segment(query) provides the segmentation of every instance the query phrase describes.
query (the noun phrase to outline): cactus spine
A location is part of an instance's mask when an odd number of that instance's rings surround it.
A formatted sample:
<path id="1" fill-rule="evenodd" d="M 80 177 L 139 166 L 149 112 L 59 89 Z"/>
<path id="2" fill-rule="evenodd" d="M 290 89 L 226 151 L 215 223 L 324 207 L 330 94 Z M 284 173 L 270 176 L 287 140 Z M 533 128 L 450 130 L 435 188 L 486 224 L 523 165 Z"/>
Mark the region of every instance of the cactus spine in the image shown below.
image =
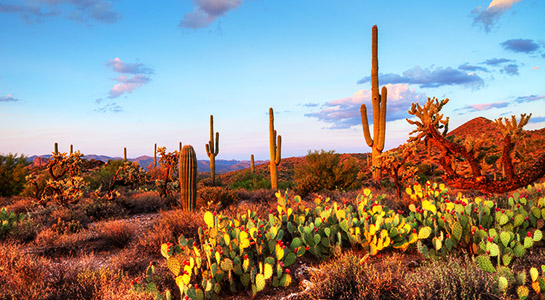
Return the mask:
<path id="1" fill-rule="evenodd" d="M 360 110 L 362 121 L 364 137 L 368 146 L 372 148 L 372 165 L 376 168 L 373 172 L 373 179 L 378 186 L 380 186 L 381 175 L 381 171 L 379 167 L 380 163 L 378 156 L 381 154 L 384 148 L 385 137 L 387 98 L 387 88 L 382 86 L 382 94 L 379 94 L 378 69 L 378 30 L 376 24 L 372 29 L 372 68 L 371 72 L 372 94 L 373 116 L 373 125 L 374 131 L 373 138 L 371 138 L 367 116 L 367 109 L 364 103 L 360 106 Z"/>
<path id="2" fill-rule="evenodd" d="M 273 109 L 269 107 L 269 126 L 270 148 L 270 166 L 269 166 L 271 178 L 271 187 L 273 190 L 277 190 L 278 186 L 277 166 L 281 163 L 281 137 L 279 134 L 277 137 L 277 132 L 274 128 L 274 118 Z"/>
<path id="3" fill-rule="evenodd" d="M 213 119 L 213 115 L 210 115 L 210 138 L 209 143 L 205 145 L 207 154 L 210 159 L 210 168 L 212 183 L 212 185 L 215 185 L 215 157 L 218 155 L 219 151 L 219 132 L 216 132 L 215 143 L 215 147 L 214 144 L 214 140 Z"/>
<path id="4" fill-rule="evenodd" d="M 127 149 L 128 148 L 124 147 L 124 161 L 127 161 Z"/>
<path id="5" fill-rule="evenodd" d="M 158 167 L 157 166 L 157 145 L 155 142 L 154 151 L 154 168 Z"/>
<path id="6" fill-rule="evenodd" d="M 251 153 L 250 169 L 251 174 L 255 174 L 255 166 L 254 155 L 252 154 Z"/>
<path id="7" fill-rule="evenodd" d="M 179 170 L 180 190 L 181 188 L 180 197 L 180 203 L 183 210 L 189 211 L 193 211 L 196 207 L 197 179 L 197 160 L 196 155 L 194 149 L 191 145 L 185 145 L 180 152 L 179 157 Z"/>

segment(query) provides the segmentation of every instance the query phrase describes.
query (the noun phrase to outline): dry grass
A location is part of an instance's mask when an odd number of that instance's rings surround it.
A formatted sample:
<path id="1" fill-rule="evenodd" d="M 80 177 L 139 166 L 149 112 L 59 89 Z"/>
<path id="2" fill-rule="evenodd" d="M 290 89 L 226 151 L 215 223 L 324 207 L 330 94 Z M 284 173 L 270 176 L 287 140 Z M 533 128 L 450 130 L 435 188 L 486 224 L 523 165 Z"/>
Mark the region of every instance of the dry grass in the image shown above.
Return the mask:
<path id="1" fill-rule="evenodd" d="M 190 212 L 179 210 L 161 212 L 159 217 L 152 229 L 145 233 L 140 238 L 139 243 L 145 252 L 153 256 L 158 256 L 161 243 L 171 242 L 176 243 L 180 235 L 183 235 L 188 238 L 197 238 L 197 228 L 205 225 L 202 212 Z"/>
<path id="2" fill-rule="evenodd" d="M 502 299 L 496 292 L 497 282 L 493 275 L 484 271 L 477 266 L 468 258 L 464 258 L 450 257 L 443 260 L 433 261 L 426 261 L 423 265 L 404 277 L 402 285 L 406 294 L 411 295 L 413 299 L 439 299 L 443 300 L 452 299 Z"/>
<path id="3" fill-rule="evenodd" d="M 114 201 L 121 206 L 130 214 L 139 214 L 153 212 L 157 212 L 161 210 L 169 209 L 176 204 L 177 198 L 175 197 L 161 198 L 157 192 L 143 192 L 131 194 L 132 195 L 122 196 Z"/>
<path id="4" fill-rule="evenodd" d="M 400 294 L 400 289 L 399 282 L 403 277 L 407 270 L 406 266 L 402 262 L 401 255 L 396 253 L 366 261 L 362 261 L 363 255 L 348 251 L 341 254 L 337 257 L 321 264 L 318 269 L 311 272 L 311 277 L 312 287 L 306 295 L 310 299 L 405 299 L 405 295 Z"/>
<path id="5" fill-rule="evenodd" d="M 114 220 L 112 221 L 105 221 L 95 224 L 94 229 L 98 232 L 99 238 L 103 239 L 106 244 L 111 245 L 118 248 L 122 248 L 126 246 L 134 235 L 135 231 L 134 225 L 129 223 L 124 220 Z"/>

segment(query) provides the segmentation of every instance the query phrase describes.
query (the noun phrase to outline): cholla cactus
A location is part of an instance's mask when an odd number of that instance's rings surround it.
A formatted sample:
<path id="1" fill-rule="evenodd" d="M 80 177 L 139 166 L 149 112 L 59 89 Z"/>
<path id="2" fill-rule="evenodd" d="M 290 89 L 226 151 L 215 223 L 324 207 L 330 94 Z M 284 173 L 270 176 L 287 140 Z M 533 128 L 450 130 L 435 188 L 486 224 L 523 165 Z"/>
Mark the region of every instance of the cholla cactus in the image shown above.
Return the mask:
<path id="1" fill-rule="evenodd" d="M 178 151 L 170 152 L 166 153 L 166 147 L 157 147 L 157 152 L 160 156 L 160 162 L 161 168 L 163 172 L 163 176 L 161 180 L 156 180 L 156 186 L 158 187 L 160 196 L 162 197 L 166 197 L 172 194 L 172 192 L 169 187 L 169 183 L 173 181 L 173 174 L 176 169 L 177 164 L 178 166 L 179 153 Z"/>
<path id="2" fill-rule="evenodd" d="M 74 152 L 70 155 L 58 152 L 57 145 L 52 157 L 47 166 L 51 178 L 47 182 L 42 192 L 38 192 L 38 177 L 34 176 L 27 177 L 29 184 L 34 185 L 36 190 L 36 196 L 39 202 L 43 205 L 51 201 L 55 201 L 60 205 L 77 202 L 83 195 L 89 184 L 80 176 L 82 169 L 82 163 L 81 158 L 83 155 L 78 151 Z"/>
<path id="3" fill-rule="evenodd" d="M 378 157 L 379 163 L 378 167 L 387 172 L 390 177 L 394 179 L 394 182 L 396 186 L 398 199 L 401 199 L 401 188 L 404 183 L 409 179 L 414 177 L 416 173 L 417 168 L 413 166 L 405 166 L 405 164 L 409 158 L 413 157 L 416 150 L 416 147 L 414 143 L 409 143 L 400 148 L 393 150 L 387 152 L 382 154 Z"/>
<path id="4" fill-rule="evenodd" d="M 447 103 L 448 99 L 440 100 L 429 98 L 426 104 L 422 106 L 414 102 L 408 113 L 419 118 L 419 121 L 406 120 L 417 127 L 410 135 L 416 134 L 408 141 L 420 141 L 427 138 L 441 153 L 440 163 L 446 173 L 444 180 L 452 187 L 466 189 L 476 189 L 486 193 L 502 193 L 526 186 L 545 175 L 545 153 L 537 158 L 532 165 L 515 172 L 511 155 L 514 148 L 513 138 L 517 137 L 522 131 L 522 127 L 527 124 L 530 117 L 524 114 L 518 123 L 514 115 L 510 120 L 501 118 L 495 121 L 503 133 L 501 160 L 506 177 L 502 180 L 492 180 L 486 177 L 481 159 L 486 153 L 486 149 L 480 141 L 469 142 L 464 145 L 448 140 L 439 130 L 448 126 L 448 118 L 444 119 L 443 115 L 439 113 L 442 107 Z M 459 162 L 469 164 L 468 173 L 459 174 L 456 167 Z"/>

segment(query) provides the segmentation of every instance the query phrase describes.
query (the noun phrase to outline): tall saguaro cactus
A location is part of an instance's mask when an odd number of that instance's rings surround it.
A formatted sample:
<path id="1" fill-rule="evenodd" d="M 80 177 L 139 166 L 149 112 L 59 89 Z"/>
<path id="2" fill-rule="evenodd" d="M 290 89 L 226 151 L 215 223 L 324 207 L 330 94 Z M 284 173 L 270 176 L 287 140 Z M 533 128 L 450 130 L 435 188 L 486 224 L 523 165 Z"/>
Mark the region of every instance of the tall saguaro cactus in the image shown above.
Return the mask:
<path id="1" fill-rule="evenodd" d="M 219 151 L 219 132 L 216 132 L 215 137 L 215 147 L 214 144 L 214 140 L 213 119 L 213 115 L 210 115 L 210 138 L 209 143 L 205 145 L 207 154 L 210 159 L 210 168 L 212 183 L 212 185 L 215 185 L 215 157 L 218 155 Z"/>
<path id="2" fill-rule="evenodd" d="M 54 154 L 58 154 L 59 153 L 58 148 L 58 144 L 56 141 L 54 144 Z"/>
<path id="3" fill-rule="evenodd" d="M 278 189 L 278 184 L 277 167 L 281 161 L 281 137 L 279 134 L 277 137 L 277 132 L 274 128 L 274 118 L 273 109 L 269 107 L 269 126 L 270 148 L 270 167 L 269 165 L 271 180 L 271 187 L 274 191 Z"/>
<path id="4" fill-rule="evenodd" d="M 187 211 L 191 211 L 195 210 L 196 206 L 197 180 L 197 160 L 196 155 L 194 149 L 191 145 L 185 145 L 180 152 L 179 157 L 179 169 L 180 191 L 180 202 L 182 209 Z"/>
<path id="5" fill-rule="evenodd" d="M 251 174 L 255 174 L 255 166 L 254 155 L 252 154 L 251 153 L 250 169 Z"/>
<path id="6" fill-rule="evenodd" d="M 372 164 L 374 168 L 373 173 L 373 179 L 376 185 L 380 186 L 381 177 L 381 173 L 379 156 L 382 152 L 384 148 L 386 123 L 387 93 L 387 88 L 382 86 L 382 94 L 379 94 L 378 69 L 378 30 L 376 24 L 372 29 L 372 68 L 371 72 L 372 94 L 373 116 L 373 138 L 371 138 L 367 115 L 367 109 L 364 103 L 361 105 L 360 110 L 362 121 L 364 137 L 368 146 L 372 148 Z"/>
<path id="7" fill-rule="evenodd" d="M 124 161 L 127 161 L 127 149 L 128 148 L 124 147 Z"/>

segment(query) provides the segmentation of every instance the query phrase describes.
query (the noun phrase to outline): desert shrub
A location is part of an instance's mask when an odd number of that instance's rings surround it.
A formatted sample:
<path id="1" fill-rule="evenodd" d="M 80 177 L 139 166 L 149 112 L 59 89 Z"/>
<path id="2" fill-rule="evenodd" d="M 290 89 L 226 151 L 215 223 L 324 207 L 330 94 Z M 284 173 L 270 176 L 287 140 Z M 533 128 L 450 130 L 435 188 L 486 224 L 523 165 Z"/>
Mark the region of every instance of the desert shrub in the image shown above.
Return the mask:
<path id="1" fill-rule="evenodd" d="M 87 214 L 85 210 L 81 209 L 81 206 L 64 207 L 56 205 L 51 205 L 46 208 L 41 209 L 36 212 L 40 216 L 37 216 L 45 227 L 52 227 L 54 224 L 58 224 L 60 220 L 65 223 L 79 223 L 83 226 L 91 222 L 91 218 Z"/>
<path id="2" fill-rule="evenodd" d="M 45 299 L 53 292 L 46 282 L 46 279 L 51 270 L 47 259 L 24 252 L 22 246 L 12 243 L 0 243 L 0 287 L 0 299 Z"/>
<path id="3" fill-rule="evenodd" d="M 499 295 L 495 295 L 497 282 L 493 275 L 482 270 L 468 258 L 464 258 L 450 257 L 449 259 L 434 261 L 433 260 L 427 261 L 413 272 L 406 275 L 403 286 L 407 289 L 406 294 L 412 294 L 415 299 L 498 299 Z"/>
<path id="4" fill-rule="evenodd" d="M 294 179 L 297 193 L 303 196 L 313 192 L 317 192 L 323 190 L 330 190 L 339 189 L 343 190 L 356 188 L 360 185 L 357 180 L 359 169 L 355 158 L 348 158 L 341 160 L 340 154 L 335 154 L 334 151 L 327 151 L 321 150 L 320 152 L 316 151 L 312 152 L 310 150 L 305 159 L 305 163 L 295 171 Z"/>
<path id="5" fill-rule="evenodd" d="M 213 184 L 212 179 L 209 172 L 208 173 L 204 172 L 205 173 L 199 173 L 198 176 L 198 188 L 202 187 L 206 187 L 223 186 L 223 183 L 221 179 L 221 176 L 217 176 L 214 183 Z"/>
<path id="6" fill-rule="evenodd" d="M 229 185 L 231 189 L 243 189 L 247 190 L 266 189 L 270 189 L 271 185 L 270 180 L 268 180 L 262 175 L 258 174 L 254 174 L 248 170 L 240 173 L 236 177 L 234 182 Z"/>
<path id="7" fill-rule="evenodd" d="M 129 223 L 122 220 L 115 220 L 111 221 L 106 221 L 98 223 L 95 227 L 99 234 L 102 239 L 108 244 L 118 248 L 122 248 L 126 246 L 129 242 L 134 234 L 135 230 L 134 226 Z"/>
<path id="8" fill-rule="evenodd" d="M 219 187 L 201 187 L 198 191 L 199 196 L 203 199 L 204 203 L 206 203 L 208 207 L 215 207 L 219 209 L 222 209 L 231 205 L 238 202 L 238 194 L 233 190 L 227 188 Z"/>
<path id="9" fill-rule="evenodd" d="M 418 165 L 417 169 L 417 173 L 424 174 L 429 176 L 433 174 L 433 170 L 434 170 L 433 166 L 428 164 L 423 163 L 423 164 Z"/>
<path id="10" fill-rule="evenodd" d="M 27 174 L 26 166 L 30 164 L 24 155 L 19 156 L 11 153 L 7 155 L 0 155 L 0 196 L 12 196 L 20 194 L 24 189 L 26 182 L 25 178 Z"/>
<path id="11" fill-rule="evenodd" d="M 374 260 L 370 262 L 366 262 L 366 258 L 349 251 L 341 254 L 337 257 L 321 264 L 319 268 L 311 270 L 311 279 L 312 285 L 306 296 L 311 299 L 406 299 L 406 295 L 401 295 L 399 281 L 407 270 L 398 254 L 382 257 L 380 262 Z"/>
<path id="12" fill-rule="evenodd" d="M 161 210 L 165 210 L 176 204 L 178 198 L 174 196 L 170 196 L 165 198 L 159 196 L 158 192 L 152 191 L 147 191 L 145 192 L 133 193 L 129 195 L 123 195 L 114 201 L 121 206 L 126 210 L 128 214 L 137 214 L 142 213 L 157 212 Z"/>
<path id="13" fill-rule="evenodd" d="M 276 199 L 275 195 L 275 191 L 269 189 L 263 188 L 264 189 L 250 190 L 237 190 L 238 197 L 241 201 L 245 201 L 263 203 L 267 203 L 271 201 Z"/>
<path id="14" fill-rule="evenodd" d="M 205 225 L 203 221 L 202 213 L 198 212 L 193 212 L 178 210 L 160 212 L 160 216 L 151 230 L 142 235 L 139 240 L 139 244 L 147 253 L 156 255 L 162 244 L 164 243 L 177 241 L 180 235 L 188 237 L 196 238 L 198 228 Z"/>
<path id="15" fill-rule="evenodd" d="M 73 220 L 79 220 L 83 225 L 87 225 L 89 222 L 94 221 L 125 217 L 127 214 L 127 210 L 120 204 L 116 201 L 113 201 L 102 198 L 85 198 L 79 203 L 73 206 L 69 207 Z"/>

